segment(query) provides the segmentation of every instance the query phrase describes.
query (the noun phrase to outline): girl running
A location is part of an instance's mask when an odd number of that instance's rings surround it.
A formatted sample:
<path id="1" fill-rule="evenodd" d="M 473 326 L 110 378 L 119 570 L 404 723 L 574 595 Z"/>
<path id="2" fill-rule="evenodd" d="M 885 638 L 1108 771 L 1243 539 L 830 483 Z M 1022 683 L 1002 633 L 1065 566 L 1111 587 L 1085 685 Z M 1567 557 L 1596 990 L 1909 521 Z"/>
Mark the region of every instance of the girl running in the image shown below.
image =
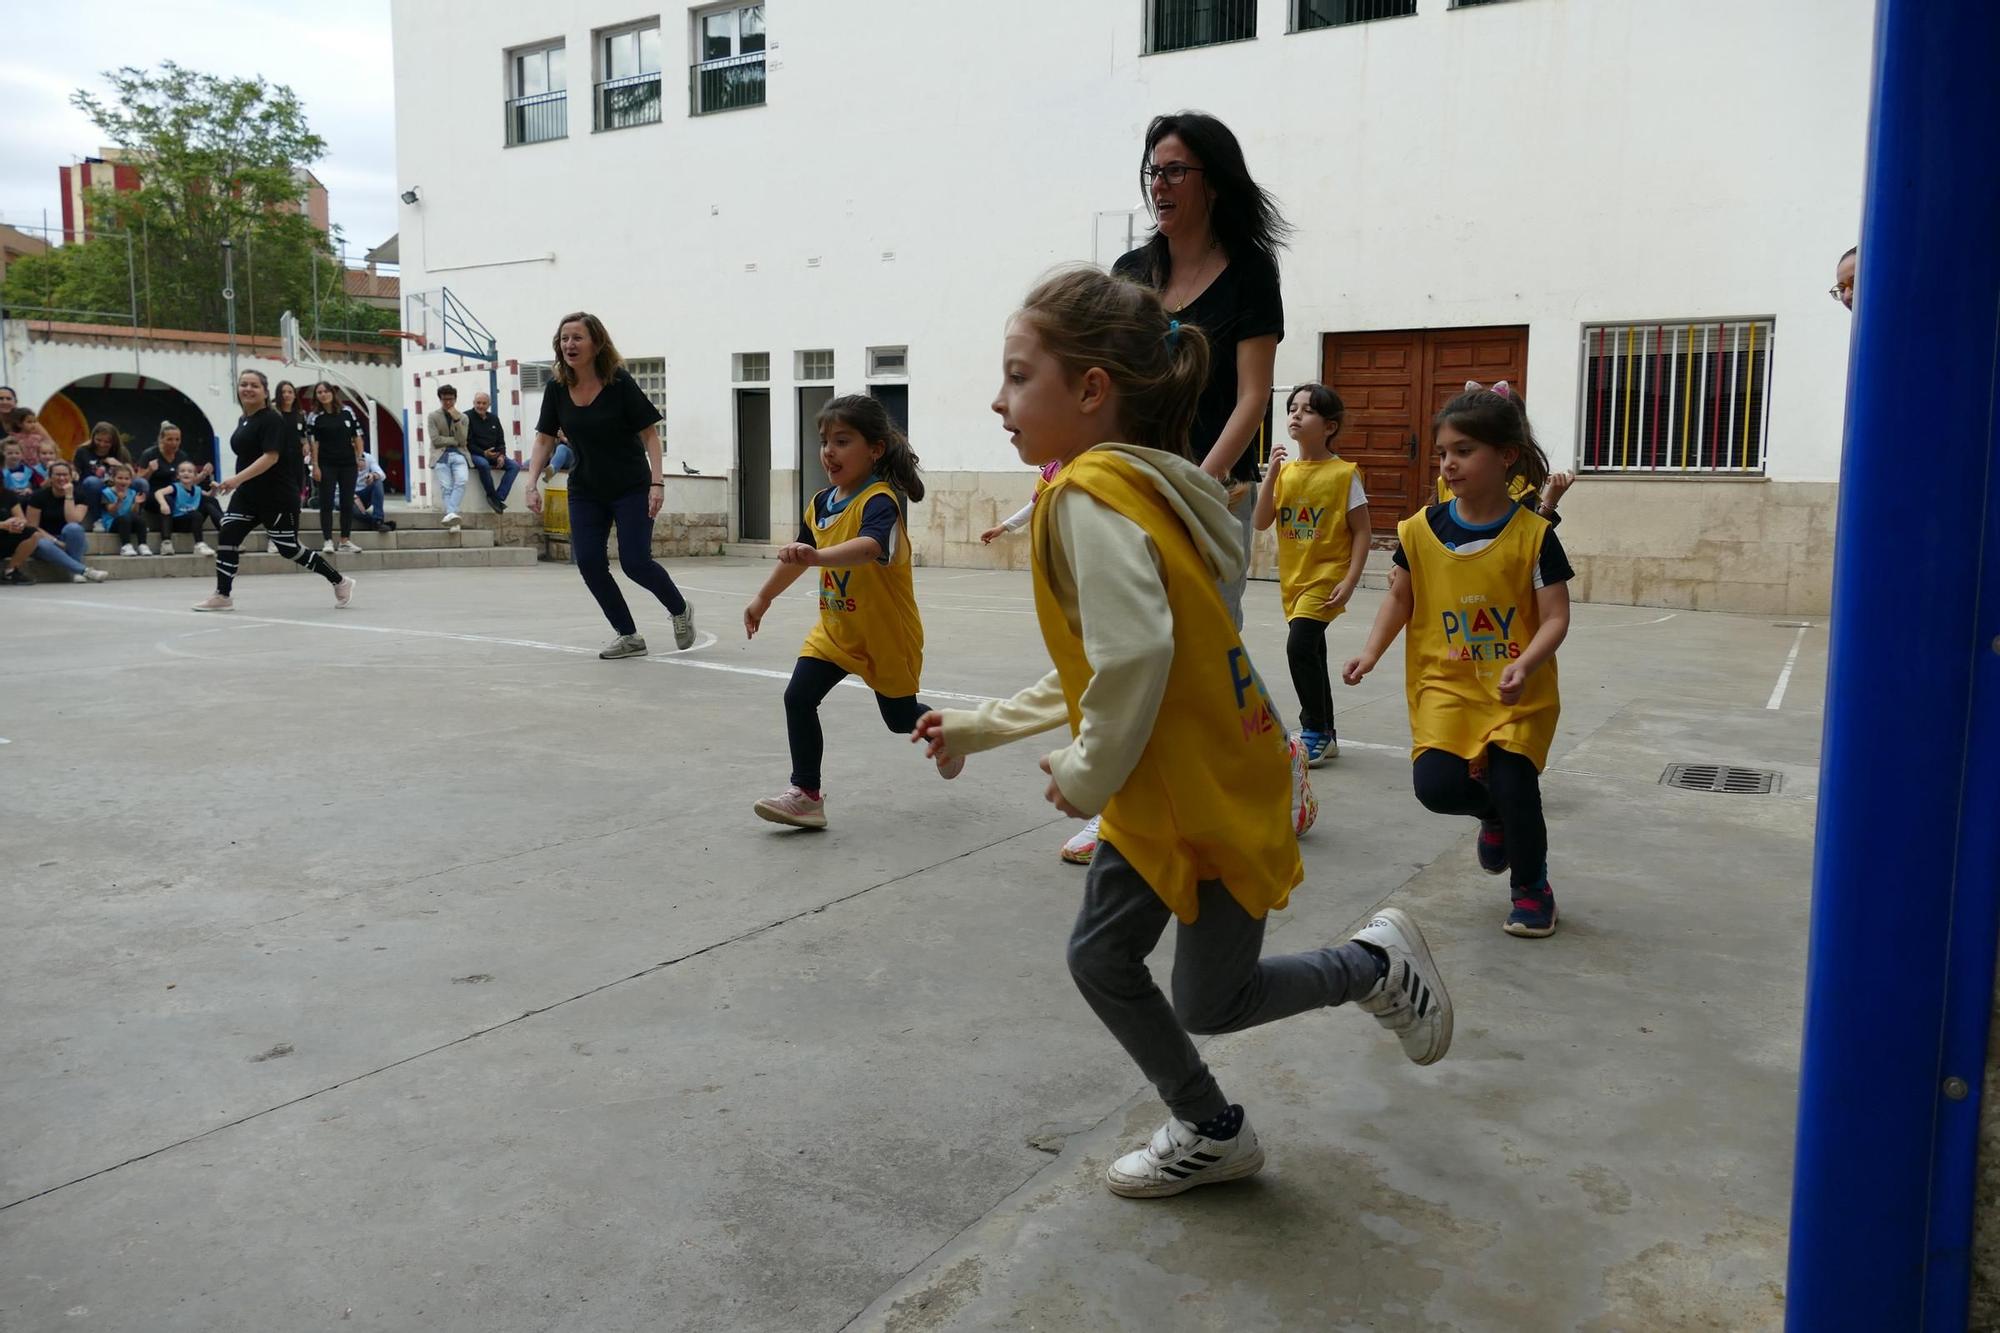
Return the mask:
<path id="1" fill-rule="evenodd" d="M 1371 534 L 1367 497 L 1356 465 L 1339 458 L 1330 448 L 1344 421 L 1344 403 L 1329 387 L 1312 382 L 1295 387 L 1288 399 L 1288 436 L 1299 444 L 1300 458 L 1289 463 L 1284 446 L 1274 446 L 1259 493 L 1254 519 L 1258 531 L 1279 524 L 1277 547 L 1281 594 L 1289 630 L 1287 653 L 1295 690 L 1300 700 L 1300 740 L 1313 767 L 1339 753 L 1326 647 L 1327 625 L 1345 611 L 1365 567 Z"/>
<path id="2" fill-rule="evenodd" d="M 1554 654 L 1568 632 L 1570 566 L 1550 522 L 1508 494 L 1517 477 L 1537 491 L 1548 479 L 1548 463 L 1521 407 L 1503 385 L 1469 388 L 1449 401 L 1434 421 L 1445 480 L 1456 497 L 1401 522 L 1389 589 L 1361 655 L 1346 663 L 1342 676 L 1349 686 L 1359 684 L 1406 625 L 1405 674 L 1413 742 L 1413 777 L 1417 797 L 1429 810 L 1478 817 L 1477 862 L 1491 875 L 1511 870 L 1512 906 L 1503 928 L 1512 935 L 1541 939 L 1554 933 L 1558 913 L 1547 875 L 1547 835 L 1538 787 L 1560 710 Z"/>
<path id="3" fill-rule="evenodd" d="M 863 394 L 832 399 L 818 414 L 822 464 L 832 485 L 815 495 L 805 510 L 797 541 L 780 549 L 778 566 L 743 612 L 747 638 L 755 636 L 773 600 L 811 567 L 820 567 L 819 622 L 806 638 L 784 697 L 793 769 L 787 790 L 754 803 L 755 814 L 770 822 L 806 828 L 827 827 L 820 771 L 824 745 L 817 709 L 829 692 L 851 672 L 875 691 L 880 713 L 891 731 L 909 735 L 926 710 L 916 696 L 922 664 L 923 630 L 914 595 L 905 506 L 925 496 L 916 454 L 879 401 Z M 964 767 L 964 759 L 937 757 L 939 776 L 954 779 Z"/>
<path id="4" fill-rule="evenodd" d="M 217 591 L 192 609 L 201 612 L 233 611 L 233 585 L 239 570 L 241 544 L 258 525 L 264 527 L 276 552 L 326 579 L 333 587 L 336 608 L 349 607 L 357 581 L 344 576 L 321 554 L 301 547 L 298 537 L 301 479 L 304 473 L 300 436 L 293 424 L 272 405 L 266 376 L 258 370 L 244 370 L 237 380 L 237 394 L 243 413 L 229 443 L 235 457 L 235 473 L 216 484 L 216 492 L 229 497 L 228 508 L 219 527 L 216 558 Z"/>
<path id="5" fill-rule="evenodd" d="M 980 538 L 982 544 L 990 544 L 1003 535 L 1018 531 L 1027 525 L 1032 515 L 1034 506 L 1060 469 L 1060 462 L 1051 462 L 1040 469 L 1034 492 L 1029 502 L 1015 513 L 994 527 L 983 531 Z"/>
<path id="6" fill-rule="evenodd" d="M 914 736 L 937 758 L 956 757 L 1069 724 L 1071 742 L 1042 759 L 1048 801 L 1074 818 L 1102 810 L 1102 833 L 1068 949 L 1071 972 L 1085 999 L 1158 1089 L 1172 1115 L 1147 1144 L 1110 1165 L 1107 1186 L 1124 1197 L 1158 1197 L 1255 1173 L 1265 1156 L 1243 1110 L 1225 1097 L 1188 1036 L 1243 1029 L 1302 1012 L 1353 1001 L 1396 1033 L 1411 1060 L 1428 1065 L 1449 1049 L 1452 1010 L 1420 930 L 1401 909 L 1384 909 L 1351 941 L 1305 953 L 1259 959 L 1266 918 L 1304 877 L 1287 811 L 1287 744 L 1229 613 L 1224 591 L 1246 556 L 1222 483 L 1186 457 L 1189 422 L 1207 373 L 1208 343 L 1199 330 L 1171 323 L 1156 294 L 1089 268 L 1059 272 L 1037 287 L 1006 330 L 1003 384 L 993 406 L 1026 463 L 1065 462 L 1035 511 L 1031 538 L 1036 609 L 1055 672 L 1012 699 L 923 717 Z M 1155 985 L 1146 963 L 1171 917 L 1178 920 L 1171 1004 Z"/>

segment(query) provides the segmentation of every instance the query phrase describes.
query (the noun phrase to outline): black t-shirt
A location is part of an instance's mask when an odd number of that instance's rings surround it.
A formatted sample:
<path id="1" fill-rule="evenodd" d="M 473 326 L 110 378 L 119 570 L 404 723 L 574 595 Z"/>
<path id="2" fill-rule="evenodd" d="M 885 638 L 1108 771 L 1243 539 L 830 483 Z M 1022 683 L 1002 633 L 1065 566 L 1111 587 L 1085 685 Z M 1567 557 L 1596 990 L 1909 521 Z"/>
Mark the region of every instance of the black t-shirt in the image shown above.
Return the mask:
<path id="1" fill-rule="evenodd" d="M 1198 464 L 1214 445 L 1235 410 L 1239 389 L 1238 344 L 1251 338 L 1274 335 L 1282 342 L 1285 329 L 1277 265 L 1270 257 L 1254 253 L 1231 261 L 1200 295 L 1172 316 L 1183 323 L 1201 328 L 1209 340 L 1211 355 L 1209 378 L 1199 398 L 1189 442 L 1191 456 Z M 1114 264 L 1113 272 L 1159 290 L 1165 284 L 1153 271 L 1153 251 L 1149 245 L 1127 253 Z M 1257 479 L 1261 443 L 1254 437 L 1233 466 L 1231 475 L 1244 481 Z M 1271 403 L 1264 403 L 1264 438 L 1270 440 Z"/>
<path id="2" fill-rule="evenodd" d="M 484 414 L 474 411 L 466 413 L 468 443 L 473 454 L 483 454 L 492 450 L 506 451 L 506 435 L 498 417 L 490 411 Z"/>
<path id="3" fill-rule="evenodd" d="M 66 508 L 69 503 L 82 503 L 74 491 L 72 482 L 72 495 L 67 499 L 57 495 L 51 487 L 45 486 L 20 501 L 28 506 L 28 516 L 45 532 L 59 538 L 63 528 L 68 521 Z"/>
<path id="4" fill-rule="evenodd" d="M 190 447 L 184 443 L 177 451 L 173 459 L 169 461 L 157 445 L 147 449 L 141 456 L 136 468 L 138 478 L 148 483 L 151 490 L 156 492 L 175 481 L 178 464 L 184 461 L 194 464 L 198 473 L 205 460 L 196 457 L 191 451 Z"/>
<path id="5" fill-rule="evenodd" d="M 122 462 L 129 464 L 130 458 L 121 447 L 114 447 L 109 453 L 99 454 L 93 444 L 87 442 L 77 450 L 72 459 L 72 470 L 77 480 L 96 478 L 109 482 L 113 466 Z"/>
<path id="6" fill-rule="evenodd" d="M 568 482 L 571 493 L 606 503 L 651 485 L 651 466 L 640 441 L 640 433 L 662 417 L 628 372 L 620 369 L 587 406 L 577 406 L 560 380 L 547 384 L 536 431 L 553 437 L 560 428 L 578 459 Z"/>
<path id="7" fill-rule="evenodd" d="M 234 489 L 232 508 L 244 511 L 281 511 L 298 508 L 304 468 L 301 443 L 292 422 L 270 406 L 241 418 L 229 441 L 239 473 L 267 453 L 277 454 L 278 462 L 261 475 Z"/>
<path id="8" fill-rule="evenodd" d="M 1522 506 L 1517 502 L 1498 522 L 1482 525 L 1471 525 L 1458 519 L 1455 501 L 1428 506 L 1424 511 L 1426 522 L 1448 550 L 1472 554 L 1491 544 Z M 1538 588 L 1572 580 L 1574 573 L 1554 528 L 1556 520 L 1550 519 L 1550 529 L 1543 540 L 1534 583 Z M 1392 553 L 1392 562 L 1406 571 L 1410 569 L 1407 557 L 1399 544 Z"/>
<path id="9" fill-rule="evenodd" d="M 0 521 L 13 517 L 17 507 L 27 504 L 28 495 L 0 486 Z M 17 548 L 24 535 L 0 530 L 0 556 L 11 555 Z M 25 517 L 32 523 L 36 517 L 33 513 L 25 513 Z"/>
<path id="10" fill-rule="evenodd" d="M 318 412 L 309 421 L 308 432 L 319 448 L 319 463 L 322 468 L 358 468 L 360 461 L 360 422 L 350 408 L 342 406 L 332 410 Z"/>

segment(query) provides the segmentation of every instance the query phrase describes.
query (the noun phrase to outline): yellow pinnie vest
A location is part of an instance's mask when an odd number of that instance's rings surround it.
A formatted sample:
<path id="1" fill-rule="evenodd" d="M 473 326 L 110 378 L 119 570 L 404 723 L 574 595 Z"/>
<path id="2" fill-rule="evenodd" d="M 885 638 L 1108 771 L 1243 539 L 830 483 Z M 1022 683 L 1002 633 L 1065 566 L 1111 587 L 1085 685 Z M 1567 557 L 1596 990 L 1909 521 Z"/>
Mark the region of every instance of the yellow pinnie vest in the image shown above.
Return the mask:
<path id="1" fill-rule="evenodd" d="M 899 517 L 895 548 L 887 564 L 872 561 L 862 565 L 819 569 L 820 622 L 806 636 L 800 655 L 827 661 L 861 677 L 870 688 L 886 697 L 901 698 L 917 694 L 922 665 L 923 630 L 913 591 L 912 560 L 905 520 Z M 877 480 L 858 493 L 824 531 L 817 525 L 813 503 L 807 503 L 803 518 L 821 550 L 859 537 L 863 512 L 873 496 L 887 495 L 901 507 L 901 498 L 890 484 Z"/>
<path id="2" fill-rule="evenodd" d="M 1218 879 L 1252 917 L 1283 906 L 1304 875 L 1290 813 L 1290 768 L 1285 735 L 1192 535 L 1166 500 L 1136 466 L 1113 451 L 1091 450 L 1072 461 L 1055 477 L 1032 519 L 1035 600 L 1040 627 L 1064 689 L 1073 736 L 1081 724 L 1080 698 L 1093 675 L 1079 625 L 1070 623 L 1049 580 L 1055 552 L 1051 514 L 1056 491 L 1074 486 L 1137 525 L 1151 538 L 1163 569 L 1175 645 L 1167 683 L 1149 741 L 1132 773 L 1103 811 L 1102 832 L 1182 922 L 1197 920 L 1199 882 Z"/>
<path id="3" fill-rule="evenodd" d="M 1275 485 L 1277 553 L 1280 587 L 1286 620 L 1305 618 L 1330 622 L 1344 612 L 1345 608 L 1329 608 L 1325 601 L 1347 575 L 1352 551 L 1347 515 L 1356 464 L 1339 458 L 1288 461 L 1280 468 Z"/>
<path id="4" fill-rule="evenodd" d="M 1560 711 L 1556 662 L 1552 657 L 1528 679 L 1519 702 L 1506 706 L 1499 699 L 1499 675 L 1524 650 L 1541 624 L 1533 578 L 1550 523 L 1525 506 L 1518 506 L 1490 545 L 1469 556 L 1452 551 L 1434 534 L 1423 511 L 1399 523 L 1398 538 L 1408 563 L 1414 603 L 1406 641 L 1406 684 L 1413 741 L 1412 758 L 1430 748 L 1477 760 L 1491 743 L 1529 758 L 1539 772 L 1545 765 Z"/>

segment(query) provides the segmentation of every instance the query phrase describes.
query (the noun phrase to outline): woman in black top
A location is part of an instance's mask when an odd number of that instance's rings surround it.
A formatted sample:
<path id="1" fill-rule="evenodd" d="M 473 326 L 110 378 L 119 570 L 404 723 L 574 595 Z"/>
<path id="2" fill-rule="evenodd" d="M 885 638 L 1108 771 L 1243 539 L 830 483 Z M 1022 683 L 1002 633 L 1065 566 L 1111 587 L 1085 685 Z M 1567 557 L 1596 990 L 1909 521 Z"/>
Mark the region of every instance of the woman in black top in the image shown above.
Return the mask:
<path id="1" fill-rule="evenodd" d="M 545 389 L 528 476 L 527 505 L 534 514 L 543 510 L 539 482 L 561 429 L 576 457 L 567 493 L 573 551 L 579 571 L 618 636 L 599 656 L 608 659 L 645 655 L 647 648 L 625 599 L 610 573 L 607 547 L 612 528 L 616 529 L 620 566 L 625 575 L 654 594 L 670 612 L 677 649 L 689 649 L 695 638 L 691 607 L 652 553 L 652 531 L 664 494 L 662 449 L 658 429 L 660 414 L 631 377 L 599 318 L 579 311 L 563 318 L 553 339 L 555 376 Z"/>
<path id="2" fill-rule="evenodd" d="M 307 434 L 307 416 L 295 385 L 289 381 L 281 381 L 272 392 L 272 405 L 296 433 L 303 449 Z M 310 495 L 305 471 L 302 467 L 300 474 L 300 500 L 302 507 Z M 271 553 L 276 553 L 274 544 Z"/>
<path id="3" fill-rule="evenodd" d="M 258 526 L 263 526 L 279 554 L 323 577 L 334 586 L 335 606 L 343 609 L 350 604 L 356 581 L 343 575 L 320 554 L 301 547 L 297 538 L 303 458 L 299 437 L 292 424 L 271 404 L 267 378 L 257 370 L 245 370 L 238 376 L 237 393 L 243 414 L 229 441 L 235 460 L 235 473 L 216 484 L 216 492 L 228 498 L 228 508 L 219 527 L 216 553 L 217 592 L 192 609 L 205 612 L 233 611 L 232 590 L 239 567 L 241 542 Z"/>
<path id="4" fill-rule="evenodd" d="M 1283 336 L 1283 311 L 1275 253 L 1291 230 L 1270 199 L 1249 174 L 1238 140 L 1222 121 L 1195 111 L 1155 117 L 1148 128 L 1141 174 L 1157 228 L 1147 243 L 1119 258 L 1112 271 L 1158 290 L 1172 317 L 1203 329 L 1212 351 L 1210 377 L 1199 399 L 1189 443 L 1191 458 L 1227 488 L 1231 511 L 1241 521 L 1245 554 L 1249 551 L 1260 450 L 1256 446 L 1268 430 L 1276 350 Z M 1241 629 L 1246 570 L 1222 589 L 1236 627 Z"/>
<path id="5" fill-rule="evenodd" d="M 333 512 L 337 503 L 340 515 L 340 552 L 357 552 L 361 549 L 351 541 L 355 491 L 359 472 L 361 449 L 361 424 L 356 414 L 339 400 L 338 392 L 330 382 L 321 381 L 314 389 L 315 408 L 307 424 L 311 443 L 311 476 L 318 489 L 319 511 L 325 553 L 336 551 L 332 532 Z"/>

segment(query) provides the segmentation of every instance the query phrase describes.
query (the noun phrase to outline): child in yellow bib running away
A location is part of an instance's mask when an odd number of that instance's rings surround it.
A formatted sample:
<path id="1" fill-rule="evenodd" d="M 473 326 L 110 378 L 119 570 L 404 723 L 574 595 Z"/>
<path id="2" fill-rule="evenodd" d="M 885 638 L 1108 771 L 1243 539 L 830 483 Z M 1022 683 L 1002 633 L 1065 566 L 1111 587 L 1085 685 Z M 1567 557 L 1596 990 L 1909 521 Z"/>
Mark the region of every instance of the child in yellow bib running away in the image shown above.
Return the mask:
<path id="1" fill-rule="evenodd" d="M 1558 913 L 1547 875 L 1547 835 L 1539 788 L 1560 710 L 1554 654 L 1568 632 L 1570 567 L 1550 521 L 1509 495 L 1517 477 L 1538 490 L 1548 478 L 1548 464 L 1518 400 L 1502 385 L 1469 388 L 1448 402 L 1435 420 L 1443 477 L 1456 497 L 1401 522 L 1389 589 L 1361 655 L 1346 663 L 1342 676 L 1349 686 L 1360 683 L 1407 624 L 1405 675 L 1413 740 L 1414 787 L 1419 801 L 1432 811 L 1478 817 L 1477 862 L 1490 874 L 1511 871 L 1512 905 L 1503 927 L 1511 935 L 1540 939 L 1554 933 Z"/>
<path id="2" fill-rule="evenodd" d="M 1276 525 L 1280 589 L 1289 631 L 1287 653 L 1294 686 L 1300 702 L 1300 740 L 1311 767 L 1339 753 L 1326 644 L 1327 626 L 1346 609 L 1365 567 L 1372 532 L 1367 497 L 1357 467 L 1331 451 L 1344 420 L 1345 408 L 1339 396 L 1321 383 L 1297 385 L 1288 398 L 1287 433 L 1299 448 L 1299 458 L 1289 461 L 1283 445 L 1273 447 L 1253 516 L 1254 527 L 1262 531 Z"/>
<path id="3" fill-rule="evenodd" d="M 827 825 L 821 775 L 824 741 L 817 710 L 822 700 L 851 672 L 875 691 L 881 715 L 891 730 L 907 735 L 927 710 L 916 697 L 922 664 L 923 630 L 914 596 L 905 507 L 925 496 L 916 455 L 879 400 L 863 394 L 832 399 L 819 413 L 820 459 L 832 485 L 816 494 L 805 508 L 797 540 L 778 551 L 779 566 L 744 610 L 746 637 L 754 637 L 773 600 L 810 568 L 819 569 L 819 623 L 809 632 L 784 697 L 793 768 L 787 790 L 754 803 L 755 813 L 769 822 L 821 830 Z M 940 776 L 954 779 L 963 768 L 963 758 L 937 760 Z"/>
<path id="4" fill-rule="evenodd" d="M 1070 971 L 1088 1003 L 1157 1088 L 1172 1115 L 1147 1145 L 1110 1164 L 1108 1188 L 1124 1197 L 1158 1197 L 1255 1173 L 1265 1156 L 1241 1108 L 1224 1096 L 1188 1034 L 1234 1031 L 1343 1002 L 1356 1002 L 1398 1035 L 1409 1058 L 1425 1065 L 1445 1055 L 1453 1031 L 1450 1005 L 1421 932 L 1403 911 L 1385 908 L 1352 941 L 1303 953 L 1259 959 L 1267 912 L 1284 906 L 1303 873 L 1288 808 L 1288 745 L 1218 586 L 1240 572 L 1247 553 L 1222 485 L 1186 457 L 1188 433 L 1206 371 L 1208 344 L 1199 330 L 1172 322 L 1152 290 L 1088 267 L 1060 272 L 1039 284 L 1006 330 L 1003 385 L 993 405 L 1024 463 L 1064 462 L 1034 510 L 1031 545 L 1037 617 L 1056 670 L 1012 699 L 924 716 L 915 733 L 935 757 L 964 755 L 1067 725 L 1071 741 L 1042 759 L 1048 801 L 1073 818 L 1102 812 L 1102 830 L 1069 946 Z M 1146 962 L 1170 919 L 1178 919 L 1172 1002 L 1155 986 Z"/>

